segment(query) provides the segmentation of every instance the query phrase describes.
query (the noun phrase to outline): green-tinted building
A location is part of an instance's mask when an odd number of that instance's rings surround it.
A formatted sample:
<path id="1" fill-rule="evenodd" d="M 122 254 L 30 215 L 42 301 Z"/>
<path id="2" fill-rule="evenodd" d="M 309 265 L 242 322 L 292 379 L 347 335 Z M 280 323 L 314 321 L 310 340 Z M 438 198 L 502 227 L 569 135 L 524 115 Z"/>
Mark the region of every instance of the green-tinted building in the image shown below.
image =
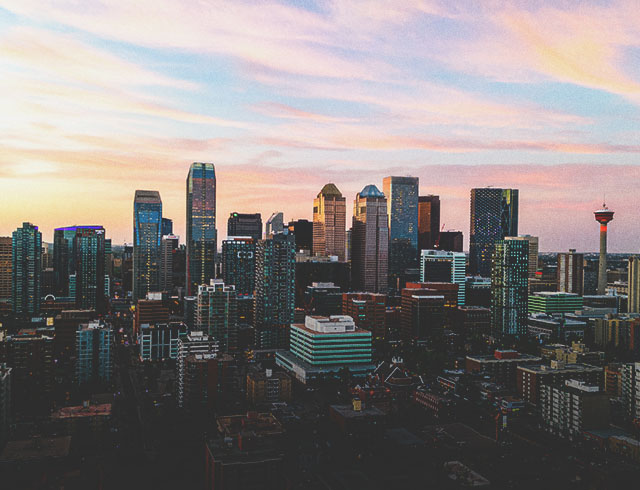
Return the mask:
<path id="1" fill-rule="evenodd" d="M 338 315 L 328 317 L 314 316 L 307 316 L 304 324 L 292 324 L 290 332 L 290 347 L 288 351 L 278 351 L 276 357 L 276 363 L 291 372 L 304 384 L 325 374 L 336 373 L 347 367 L 353 374 L 364 374 L 373 369 L 372 360 L 372 332 L 357 328 L 351 316 Z"/>
<path id="2" fill-rule="evenodd" d="M 545 313 L 549 314 L 556 313 L 571 313 L 583 308 L 583 298 L 575 293 L 553 292 L 538 292 L 533 294 L 529 295 L 528 302 L 529 313 Z"/>
<path id="3" fill-rule="evenodd" d="M 527 241 L 508 237 L 496 242 L 492 258 L 491 287 L 491 333 L 496 336 L 511 335 L 519 336 L 526 335 L 527 331 L 528 303 L 528 257 L 529 253 Z"/>
<path id="4" fill-rule="evenodd" d="M 25 222 L 22 227 L 15 230 L 12 235 L 12 307 L 14 313 L 23 314 L 37 314 L 40 310 L 40 280 L 42 260 L 42 236 L 35 225 Z"/>

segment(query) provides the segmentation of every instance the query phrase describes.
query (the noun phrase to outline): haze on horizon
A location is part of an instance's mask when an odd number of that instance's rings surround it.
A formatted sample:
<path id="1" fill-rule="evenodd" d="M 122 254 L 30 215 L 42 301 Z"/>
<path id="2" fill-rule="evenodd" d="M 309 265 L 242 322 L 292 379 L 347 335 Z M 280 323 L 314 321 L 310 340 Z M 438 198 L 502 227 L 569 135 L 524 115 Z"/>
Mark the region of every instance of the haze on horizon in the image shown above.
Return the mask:
<path id="1" fill-rule="evenodd" d="M 470 188 L 488 186 L 520 188 L 520 233 L 539 236 L 541 251 L 595 251 L 598 247 L 598 227 L 592 215 L 606 195 L 607 205 L 617 213 L 609 229 L 609 252 L 640 252 L 640 165 L 640 11 L 635 1 L 409 1 L 364 0 L 249 2 L 145 0 L 112 2 L 65 0 L 0 0 L 0 205 L 0 235 L 8 235 L 25 220 L 38 225 L 49 242 L 55 227 L 76 224 L 102 224 L 115 244 L 131 240 L 134 190 L 155 188 L 162 196 L 165 216 L 173 219 L 176 233 L 184 240 L 185 181 L 191 161 L 214 162 L 218 178 L 218 237 L 225 237 L 229 212 L 261 212 L 265 221 L 273 211 L 283 211 L 286 219 L 311 218 L 313 199 L 325 182 L 334 182 L 346 197 L 349 216 L 355 194 L 370 182 L 380 187 L 386 175 L 414 175 L 420 177 L 421 194 L 440 194 L 444 227 L 463 231 L 468 246 Z"/>

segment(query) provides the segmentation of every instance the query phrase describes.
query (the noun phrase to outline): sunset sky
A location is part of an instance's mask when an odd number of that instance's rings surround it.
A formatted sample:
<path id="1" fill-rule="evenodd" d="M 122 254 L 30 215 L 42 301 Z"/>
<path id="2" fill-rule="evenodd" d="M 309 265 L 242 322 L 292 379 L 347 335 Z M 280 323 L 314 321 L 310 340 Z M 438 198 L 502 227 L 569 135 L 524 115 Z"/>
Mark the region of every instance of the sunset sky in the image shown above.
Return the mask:
<path id="1" fill-rule="evenodd" d="M 637 1 L 459 1 L 361 0 L 257 2 L 194 0 L 0 0 L 0 235 L 8 235 L 25 220 L 38 225 L 49 242 L 55 227 L 76 224 L 103 224 L 115 244 L 132 240 L 132 200 L 136 189 L 155 189 L 161 193 L 165 216 L 173 219 L 176 233 L 184 237 L 186 176 L 191 161 L 208 161 L 217 165 L 219 238 L 225 237 L 229 212 L 261 212 L 265 221 L 273 211 L 283 211 L 286 219 L 311 218 L 313 199 L 325 182 L 334 182 L 346 197 L 350 209 L 357 191 L 390 175 L 418 175 L 422 194 L 440 194 L 444 227 L 463 231 L 466 246 L 469 230 L 469 189 L 490 186 L 520 188 L 520 232 L 540 236 L 541 251 L 598 250 L 598 227 L 592 215 L 605 197 L 616 214 L 608 235 L 611 252 L 640 252 L 640 10 Z"/>

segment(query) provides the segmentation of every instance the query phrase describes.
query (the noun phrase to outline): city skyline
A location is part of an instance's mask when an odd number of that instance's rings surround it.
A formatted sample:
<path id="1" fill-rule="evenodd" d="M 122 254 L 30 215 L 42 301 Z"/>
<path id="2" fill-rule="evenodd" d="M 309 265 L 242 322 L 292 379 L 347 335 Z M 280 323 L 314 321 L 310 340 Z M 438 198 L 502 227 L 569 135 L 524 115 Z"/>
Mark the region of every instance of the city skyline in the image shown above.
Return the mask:
<path id="1" fill-rule="evenodd" d="M 601 204 L 603 193 L 617 213 L 609 234 L 610 252 L 637 252 L 640 233 L 635 217 L 640 206 L 638 161 L 639 69 L 632 56 L 640 45 L 637 8 L 630 0 L 597 5 L 580 2 L 489 2 L 449 5 L 445 2 L 274 2 L 269 8 L 243 3 L 224 8 L 207 3 L 141 2 L 86 3 L 80 13 L 73 2 L 56 2 L 55 7 L 39 0 L 7 0 L 0 9 L 0 66 L 5 74 L 0 84 L 9 96 L 3 102 L 0 194 L 4 197 L 0 234 L 6 236 L 25 220 L 38 225 L 45 241 L 51 242 L 54 228 L 70 223 L 103 225 L 115 243 L 132 242 L 128 205 L 137 188 L 159 190 L 167 216 L 175 220 L 175 234 L 185 237 L 183 179 L 190 162 L 207 161 L 217 165 L 219 214 L 260 212 L 265 218 L 280 209 L 288 220 L 313 217 L 309 201 L 326 182 L 335 182 L 349 203 L 366 183 L 380 184 L 387 174 L 420 178 L 420 195 L 435 194 L 442 198 L 442 224 L 464 232 L 468 250 L 468 190 L 477 186 L 517 188 L 521 191 L 520 232 L 540 237 L 540 251 L 598 251 L 589 216 Z"/>

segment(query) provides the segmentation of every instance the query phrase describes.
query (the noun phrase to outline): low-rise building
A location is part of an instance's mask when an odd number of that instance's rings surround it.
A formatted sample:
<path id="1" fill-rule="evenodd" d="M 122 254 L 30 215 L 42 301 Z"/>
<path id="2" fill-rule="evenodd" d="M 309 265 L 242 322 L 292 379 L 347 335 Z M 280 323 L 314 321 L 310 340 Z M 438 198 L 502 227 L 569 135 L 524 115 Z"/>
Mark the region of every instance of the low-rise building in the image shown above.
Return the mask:
<path id="1" fill-rule="evenodd" d="M 292 386 L 292 380 L 286 373 L 269 369 L 262 371 L 250 371 L 247 375 L 247 389 L 246 393 L 248 402 L 253 405 L 264 403 L 287 402 L 291 400 Z"/>
<path id="2" fill-rule="evenodd" d="M 414 392 L 413 400 L 418 404 L 425 408 L 437 418 L 441 420 L 449 420 L 454 416 L 455 404 L 454 400 L 448 397 L 432 392 L 423 386 L 419 386 Z"/>
<path id="3" fill-rule="evenodd" d="M 514 350 L 496 350 L 493 355 L 470 355 L 466 357 L 465 364 L 466 372 L 471 373 L 480 373 L 491 377 L 494 382 L 502 385 L 511 389 L 516 389 L 516 376 L 518 366 L 540 364 L 542 360 L 541 357 L 520 353 Z"/>
<path id="4" fill-rule="evenodd" d="M 342 315 L 329 317 L 307 316 L 304 324 L 292 324 L 290 331 L 290 349 L 276 351 L 276 363 L 295 376 L 299 381 L 306 383 L 324 375 L 333 375 L 346 368 L 354 375 L 365 375 L 374 369 L 372 362 L 372 332 L 358 328 L 351 317 Z"/>
<path id="5" fill-rule="evenodd" d="M 583 308 L 583 298 L 577 294 L 564 292 L 550 291 L 541 291 L 529 295 L 528 306 L 530 314 L 535 313 L 543 313 L 547 314 L 560 313 L 569 313 Z"/>

